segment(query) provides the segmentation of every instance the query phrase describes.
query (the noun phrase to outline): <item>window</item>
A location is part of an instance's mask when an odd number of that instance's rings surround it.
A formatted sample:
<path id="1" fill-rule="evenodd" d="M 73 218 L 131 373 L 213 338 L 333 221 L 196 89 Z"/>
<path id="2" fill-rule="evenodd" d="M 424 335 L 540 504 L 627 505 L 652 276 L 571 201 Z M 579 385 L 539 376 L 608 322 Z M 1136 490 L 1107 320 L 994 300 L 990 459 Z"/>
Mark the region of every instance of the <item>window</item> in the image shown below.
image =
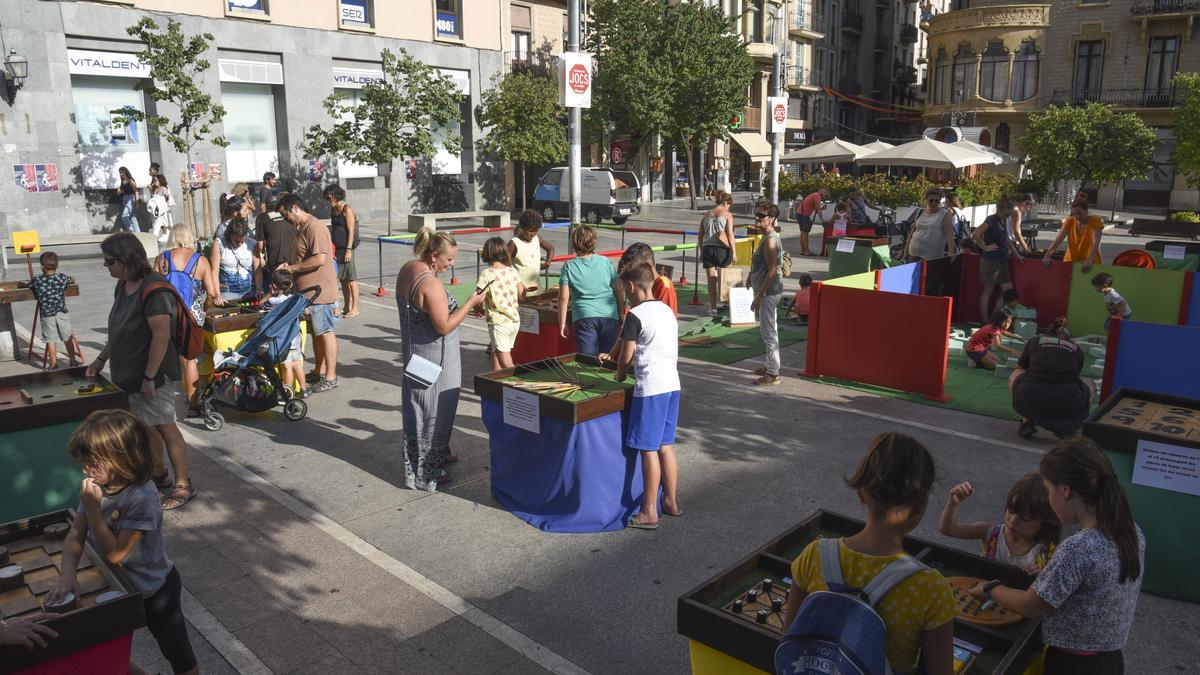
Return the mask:
<path id="1" fill-rule="evenodd" d="M 228 16 L 254 16 L 265 17 L 269 15 L 269 9 L 268 0 L 225 0 L 225 14 Z"/>
<path id="2" fill-rule="evenodd" d="M 128 167 L 139 186 L 149 181 L 150 150 L 144 122 L 134 122 L 125 127 L 113 123 L 113 116 L 128 108 L 146 111 L 143 92 L 134 89 L 137 80 L 117 77 L 82 75 L 72 75 L 71 80 L 72 94 L 83 185 L 85 189 L 107 189 L 119 186 L 118 166 Z"/>
<path id="3" fill-rule="evenodd" d="M 979 89 L 980 97 L 989 101 L 1004 101 L 1008 95 L 1009 68 L 1008 51 L 1000 41 L 989 42 L 980 62 L 979 83 Z"/>
<path id="4" fill-rule="evenodd" d="M 935 104 L 945 104 L 948 98 L 947 92 L 949 77 L 949 58 L 944 48 L 939 48 L 935 62 L 935 68 L 933 82 L 933 92 L 932 99 Z"/>
<path id="5" fill-rule="evenodd" d="M 1103 54 L 1104 46 L 1103 41 L 1081 41 L 1077 43 L 1074 68 L 1073 89 L 1075 101 L 1099 100 L 1102 86 L 1103 64 Z"/>
<path id="6" fill-rule="evenodd" d="M 355 29 L 372 29 L 374 20 L 373 11 L 373 0 L 338 0 L 339 26 L 344 28 Z"/>
<path id="7" fill-rule="evenodd" d="M 1038 86 L 1039 57 L 1034 39 L 1023 41 L 1014 59 L 1013 65 L 1011 91 L 1011 99 L 1016 102 L 1030 100 L 1036 95 Z"/>
<path id="8" fill-rule="evenodd" d="M 462 39 L 462 10 L 460 0 L 434 0 L 435 12 L 435 27 L 434 35 L 435 39 Z"/>
<path id="9" fill-rule="evenodd" d="M 953 78 L 951 85 L 951 102 L 956 103 L 975 97 L 976 56 L 969 45 L 964 43 L 959 48 L 954 57 Z"/>
<path id="10" fill-rule="evenodd" d="M 1149 48 L 1145 86 L 1148 105 L 1169 104 L 1172 87 L 1171 82 L 1174 78 L 1177 66 L 1178 56 L 1179 38 L 1175 36 L 1151 37 Z"/>
<path id="11" fill-rule="evenodd" d="M 531 54 L 530 50 L 532 26 L 531 6 L 512 4 L 510 8 L 511 23 L 510 46 L 510 60 L 514 73 L 528 67 Z"/>
<path id="12" fill-rule="evenodd" d="M 340 179 L 353 178 L 373 178 L 379 175 L 377 165 L 359 164 L 338 158 L 337 163 L 337 172 Z M 340 121 L 350 121 L 354 119 L 356 114 L 356 109 L 362 102 L 362 89 L 351 89 L 335 88 L 334 92 L 342 96 Z"/>
<path id="13" fill-rule="evenodd" d="M 221 103 L 227 112 L 224 121 L 225 138 L 229 143 L 226 149 L 227 169 L 226 180 L 231 183 L 240 181 L 253 182 L 260 181 L 263 174 L 268 171 L 279 172 L 275 95 L 271 85 L 221 82 Z"/>
<path id="14" fill-rule="evenodd" d="M 563 172 L 560 168 L 559 170 L 552 170 L 547 172 L 542 179 L 542 184 L 549 186 L 556 186 L 561 184 Z"/>
<path id="15" fill-rule="evenodd" d="M 1011 132 L 1008 122 L 1005 122 L 998 125 L 996 131 L 996 136 L 994 148 L 1003 152 L 1009 152 Z"/>

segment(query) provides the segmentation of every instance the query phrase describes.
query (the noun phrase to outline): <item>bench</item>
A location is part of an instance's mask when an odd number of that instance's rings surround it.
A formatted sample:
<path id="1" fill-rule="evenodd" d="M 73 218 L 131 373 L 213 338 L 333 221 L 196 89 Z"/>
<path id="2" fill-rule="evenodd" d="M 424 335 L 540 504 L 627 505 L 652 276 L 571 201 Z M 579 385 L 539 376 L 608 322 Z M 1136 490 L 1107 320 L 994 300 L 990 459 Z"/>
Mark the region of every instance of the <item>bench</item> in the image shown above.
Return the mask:
<path id="1" fill-rule="evenodd" d="M 42 251 L 53 250 L 62 258 L 87 258 L 100 256 L 100 243 L 110 235 L 106 234 L 90 235 L 71 235 L 56 237 L 39 237 L 39 243 Z M 10 250 L 16 260 L 25 257 L 20 252 L 16 251 L 11 240 L 5 240 L 0 247 L 0 258 L 6 278 L 9 265 L 8 255 Z M 158 254 L 158 241 L 153 233 L 136 233 L 147 253 L 148 257 L 153 258 Z"/>
<path id="2" fill-rule="evenodd" d="M 469 212 L 413 213 L 408 215 L 408 231 L 415 233 L 426 227 L 437 230 L 439 220 L 471 219 L 482 219 L 485 227 L 506 227 L 511 217 L 509 213 L 497 211 L 471 211 Z"/>

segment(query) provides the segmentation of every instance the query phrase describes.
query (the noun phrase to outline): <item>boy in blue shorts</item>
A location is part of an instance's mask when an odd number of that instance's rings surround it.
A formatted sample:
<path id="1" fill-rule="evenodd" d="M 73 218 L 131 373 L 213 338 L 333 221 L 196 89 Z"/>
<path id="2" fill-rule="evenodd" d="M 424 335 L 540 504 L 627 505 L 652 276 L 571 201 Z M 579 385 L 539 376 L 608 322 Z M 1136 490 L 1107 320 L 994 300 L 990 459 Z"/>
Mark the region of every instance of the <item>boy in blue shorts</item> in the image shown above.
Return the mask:
<path id="1" fill-rule="evenodd" d="M 678 346 L 678 330 L 676 318 L 670 307 L 654 297 L 653 286 L 658 275 L 650 264 L 628 264 L 619 275 L 626 296 L 632 304 L 620 334 L 621 346 L 617 364 L 616 381 L 624 381 L 632 366 L 635 384 L 625 445 L 640 451 L 643 471 L 644 493 L 640 509 L 627 523 L 630 528 L 654 530 L 659 526 L 658 499 L 660 483 L 662 487 L 662 512 L 670 516 L 682 515 L 676 496 L 678 468 L 673 448 L 679 408 L 680 381 L 677 370 Z M 608 354 L 600 357 L 608 361 Z"/>

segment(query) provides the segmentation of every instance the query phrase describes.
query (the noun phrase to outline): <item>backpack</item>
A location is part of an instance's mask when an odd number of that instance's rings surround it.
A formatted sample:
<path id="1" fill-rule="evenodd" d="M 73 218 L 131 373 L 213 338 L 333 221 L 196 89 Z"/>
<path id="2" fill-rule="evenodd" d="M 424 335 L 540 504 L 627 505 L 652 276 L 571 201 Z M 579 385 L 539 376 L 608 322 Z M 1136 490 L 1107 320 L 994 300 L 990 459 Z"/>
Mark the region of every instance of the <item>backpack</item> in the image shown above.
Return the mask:
<path id="1" fill-rule="evenodd" d="M 840 564 L 839 539 L 822 539 L 819 543 L 822 571 L 828 590 L 810 593 L 804 600 L 793 623 L 786 633 L 775 655 L 775 672 L 780 675 L 883 675 L 892 673 L 885 654 L 886 625 L 873 607 L 890 591 L 910 576 L 926 568 L 923 564 L 910 556 L 905 555 L 888 565 L 862 590 L 845 586 Z"/>
<path id="2" fill-rule="evenodd" d="M 167 272 L 164 276 L 169 283 L 178 291 L 186 307 L 190 308 L 193 304 L 195 299 L 195 281 L 192 275 L 200 259 L 200 253 L 194 253 L 185 268 L 181 271 L 175 267 L 170 251 L 164 251 L 163 257 L 166 264 Z"/>
<path id="3" fill-rule="evenodd" d="M 141 296 L 143 307 L 152 296 L 158 293 L 169 292 L 176 299 L 177 307 L 171 328 L 171 341 L 175 346 L 180 357 L 186 359 L 196 359 L 204 352 L 204 336 L 202 328 L 196 321 L 190 309 L 190 303 L 185 303 L 183 298 L 174 285 L 167 281 L 150 281 L 142 285 Z"/>
<path id="4" fill-rule="evenodd" d="M 782 277 L 786 278 L 790 276 L 793 262 L 790 254 L 785 249 L 782 253 Z"/>

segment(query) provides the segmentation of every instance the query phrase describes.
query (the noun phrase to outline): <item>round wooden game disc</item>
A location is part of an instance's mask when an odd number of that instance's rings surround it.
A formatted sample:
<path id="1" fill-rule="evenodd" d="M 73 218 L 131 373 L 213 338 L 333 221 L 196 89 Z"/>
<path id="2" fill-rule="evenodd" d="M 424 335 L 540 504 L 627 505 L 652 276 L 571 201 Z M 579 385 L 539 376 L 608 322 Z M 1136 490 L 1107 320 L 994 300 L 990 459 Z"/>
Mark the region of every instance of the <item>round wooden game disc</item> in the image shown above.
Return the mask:
<path id="1" fill-rule="evenodd" d="M 10 560 L 10 556 L 7 547 L 0 545 L 0 566 L 4 566 L 9 564 Z"/>
<path id="2" fill-rule="evenodd" d="M 125 597 L 125 593 L 121 591 L 110 591 L 100 594 L 95 598 L 95 602 L 97 605 L 109 602 Z"/>
<path id="3" fill-rule="evenodd" d="M 24 584 L 23 569 L 18 565 L 12 564 L 0 568 L 0 590 L 7 590 Z"/>
<path id="4" fill-rule="evenodd" d="M 970 595 L 969 590 L 977 584 L 986 580 L 972 577 L 955 576 L 947 578 L 952 590 L 957 605 L 959 609 L 959 618 L 969 623 L 992 626 L 1003 626 L 1017 623 L 1024 619 L 1020 615 L 995 605 L 988 609 L 982 609 L 981 604 Z"/>
<path id="5" fill-rule="evenodd" d="M 67 523 L 55 523 L 45 527 L 42 532 L 43 537 L 50 539 L 64 539 L 69 531 L 70 527 Z"/>
<path id="6" fill-rule="evenodd" d="M 55 604 L 44 603 L 43 609 L 48 612 L 61 613 L 65 613 L 78 608 L 79 604 L 74 593 L 68 593 Z"/>
<path id="7" fill-rule="evenodd" d="M 97 393 L 103 391 L 103 387 L 95 384 L 84 384 L 78 386 L 76 390 L 78 395 L 85 395 Z"/>

